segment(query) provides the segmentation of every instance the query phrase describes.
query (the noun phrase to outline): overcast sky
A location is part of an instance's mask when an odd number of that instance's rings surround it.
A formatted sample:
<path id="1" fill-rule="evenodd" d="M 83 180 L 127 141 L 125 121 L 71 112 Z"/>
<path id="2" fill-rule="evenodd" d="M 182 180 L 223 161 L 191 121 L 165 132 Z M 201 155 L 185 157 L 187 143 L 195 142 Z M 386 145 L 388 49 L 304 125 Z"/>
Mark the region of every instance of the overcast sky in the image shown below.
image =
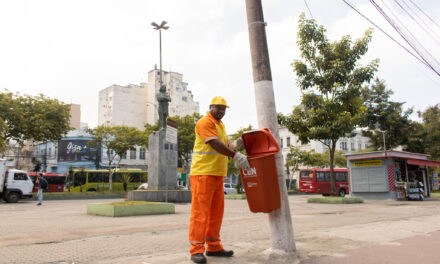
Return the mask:
<path id="1" fill-rule="evenodd" d="M 1 0 L 0 5 L 0 88 L 31 95 L 42 93 L 69 103 L 81 104 L 82 122 L 87 122 L 92 127 L 97 125 L 99 91 L 113 84 L 123 85 L 147 82 L 147 74 L 159 61 L 158 32 L 152 29 L 150 22 L 168 21 L 170 29 L 162 33 L 163 47 L 163 69 L 183 73 L 184 80 L 200 105 L 201 113 L 205 113 L 212 97 L 219 95 L 225 97 L 231 107 L 224 119 L 229 134 L 250 124 L 257 127 L 249 44 L 244 0 L 119 0 L 69 0 Z M 278 112 L 289 113 L 294 105 L 299 104 L 301 95 L 291 66 L 292 61 L 300 58 L 296 40 L 298 15 L 303 11 L 310 17 L 303 0 L 263 0 L 264 12 L 275 95 Z M 388 87 L 394 91 L 393 100 L 406 102 L 405 107 L 414 107 L 416 111 L 440 102 L 440 78 L 418 62 L 379 31 L 375 30 L 369 51 L 361 63 L 366 63 L 375 58 L 381 59 L 377 77 L 385 80 Z M 342 35 L 351 35 L 353 39 L 361 37 L 366 29 L 373 26 L 339 0 L 307 0 L 312 16 L 327 29 L 330 40 L 339 40 Z M 401 41 L 367 0 L 351 0 L 358 8 Z M 440 2 L 436 0 L 415 2 L 440 25 Z M 440 47 L 421 34 L 419 40 L 440 60 Z M 414 32 L 421 33 L 420 29 L 414 27 Z"/>

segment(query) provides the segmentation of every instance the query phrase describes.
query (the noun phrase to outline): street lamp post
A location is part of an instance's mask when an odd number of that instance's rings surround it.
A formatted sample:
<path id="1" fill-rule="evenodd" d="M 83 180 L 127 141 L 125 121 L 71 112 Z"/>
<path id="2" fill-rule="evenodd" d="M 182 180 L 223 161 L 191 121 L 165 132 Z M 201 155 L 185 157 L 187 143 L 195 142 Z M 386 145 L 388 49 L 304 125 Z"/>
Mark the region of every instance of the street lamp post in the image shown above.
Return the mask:
<path id="1" fill-rule="evenodd" d="M 166 30 L 170 27 L 165 25 L 168 23 L 166 21 L 162 21 L 160 25 L 156 24 L 158 23 L 152 22 L 151 24 L 154 28 L 154 29 L 159 31 L 160 49 L 160 87 L 159 92 L 156 96 L 159 103 L 159 110 L 158 108 L 159 116 L 159 124 L 162 129 L 166 129 L 166 120 L 168 116 L 168 105 L 171 100 L 170 96 L 166 94 L 166 87 L 163 83 L 162 74 L 162 55 L 161 34 L 161 30 Z"/>
<path id="2" fill-rule="evenodd" d="M 162 29 L 165 30 L 169 29 L 169 26 L 166 26 L 167 22 L 168 21 L 162 21 L 160 25 L 156 24 L 158 23 L 152 22 L 151 24 L 154 28 L 154 29 L 159 31 L 159 38 L 160 46 L 159 44 L 160 52 L 160 85 L 162 85 L 162 55 L 161 38 L 161 31 Z"/>

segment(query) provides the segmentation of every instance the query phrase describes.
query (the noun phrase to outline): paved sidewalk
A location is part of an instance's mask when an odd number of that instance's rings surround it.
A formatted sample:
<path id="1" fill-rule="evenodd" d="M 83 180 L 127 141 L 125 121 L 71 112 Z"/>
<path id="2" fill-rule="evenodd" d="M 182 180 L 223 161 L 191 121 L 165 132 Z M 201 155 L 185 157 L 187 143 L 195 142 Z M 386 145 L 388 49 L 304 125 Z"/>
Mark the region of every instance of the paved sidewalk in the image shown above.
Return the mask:
<path id="1" fill-rule="evenodd" d="M 427 263 L 440 263 L 440 252 L 439 248 L 440 244 L 440 232 L 434 232 L 429 234 L 421 236 L 421 235 L 395 241 L 379 245 L 375 245 L 370 247 L 352 250 L 340 256 L 334 257 L 324 257 L 301 262 L 301 264 L 350 264 L 354 263 L 359 264 L 374 264 L 397 263 L 402 264 Z"/>
<path id="2" fill-rule="evenodd" d="M 368 201 L 364 204 L 335 205 L 331 204 L 306 204 L 307 196 L 296 195 L 288 197 L 292 213 L 297 249 L 296 257 L 289 256 L 274 260 L 264 253 L 270 247 L 268 217 L 264 214 L 254 214 L 249 211 L 246 200 L 226 200 L 224 221 L 222 228 L 222 240 L 226 248 L 235 250 L 235 257 L 228 259 L 208 258 L 208 263 L 326 263 L 327 258 L 342 263 L 363 263 L 356 261 L 365 256 L 367 260 L 374 260 L 377 255 L 369 253 L 384 249 L 383 260 L 389 254 L 390 258 L 397 252 L 412 252 L 423 252 L 429 261 L 430 254 L 438 251 L 432 251 L 431 243 L 439 243 L 440 219 L 440 200 L 420 202 Z M 190 204 L 176 204 L 176 214 L 170 215 L 140 216 L 115 218 L 86 215 L 86 207 L 87 203 L 110 202 L 116 200 L 69 200 L 45 201 L 42 207 L 36 206 L 34 201 L 26 201 L 15 204 L 0 203 L 0 263 L 95 263 L 104 264 L 192 263 L 189 259 L 188 226 L 189 222 Z M 379 263 L 404 263 L 397 259 Z M 355 259 L 355 262 L 340 262 Z M 430 263 L 425 260 L 418 263 Z"/>

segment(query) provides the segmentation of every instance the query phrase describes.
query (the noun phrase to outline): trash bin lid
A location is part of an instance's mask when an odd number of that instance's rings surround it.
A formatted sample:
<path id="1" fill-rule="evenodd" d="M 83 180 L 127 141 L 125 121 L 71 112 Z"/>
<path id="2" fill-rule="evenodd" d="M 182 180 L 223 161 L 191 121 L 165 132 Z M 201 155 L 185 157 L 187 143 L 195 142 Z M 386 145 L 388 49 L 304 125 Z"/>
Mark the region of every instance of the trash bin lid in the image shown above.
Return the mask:
<path id="1" fill-rule="evenodd" d="M 243 142 L 244 147 L 248 156 L 258 156 L 271 154 L 275 154 L 279 152 L 279 145 L 278 143 L 268 128 L 264 128 L 260 129 L 244 132 L 242 136 Z"/>

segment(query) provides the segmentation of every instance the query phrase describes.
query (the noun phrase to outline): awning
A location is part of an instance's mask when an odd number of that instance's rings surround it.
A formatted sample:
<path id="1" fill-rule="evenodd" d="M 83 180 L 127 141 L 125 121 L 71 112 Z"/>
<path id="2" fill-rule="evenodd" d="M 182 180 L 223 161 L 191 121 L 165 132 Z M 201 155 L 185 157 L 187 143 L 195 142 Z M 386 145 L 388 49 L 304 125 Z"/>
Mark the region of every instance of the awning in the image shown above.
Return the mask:
<path id="1" fill-rule="evenodd" d="M 407 163 L 413 165 L 425 166 L 432 167 L 440 167 L 440 161 L 426 160 L 411 159 L 407 159 Z"/>

